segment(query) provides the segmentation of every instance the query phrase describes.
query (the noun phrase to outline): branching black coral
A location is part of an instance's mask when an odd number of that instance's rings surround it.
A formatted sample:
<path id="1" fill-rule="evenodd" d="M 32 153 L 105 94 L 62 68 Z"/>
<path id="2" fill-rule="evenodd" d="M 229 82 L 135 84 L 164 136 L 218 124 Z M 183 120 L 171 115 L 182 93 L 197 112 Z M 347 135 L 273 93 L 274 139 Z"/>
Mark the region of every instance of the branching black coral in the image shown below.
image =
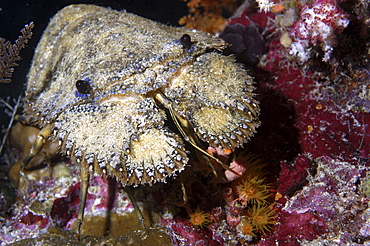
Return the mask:
<path id="1" fill-rule="evenodd" d="M 34 25 L 32 21 L 30 24 L 25 26 L 21 31 L 22 35 L 18 37 L 13 46 L 10 41 L 6 41 L 4 38 L 0 38 L 0 83 L 7 83 L 11 82 L 12 72 L 13 74 L 14 69 L 13 67 L 17 66 L 16 61 L 21 59 L 19 55 L 20 50 L 25 47 L 29 40 L 32 36 L 32 29 Z"/>

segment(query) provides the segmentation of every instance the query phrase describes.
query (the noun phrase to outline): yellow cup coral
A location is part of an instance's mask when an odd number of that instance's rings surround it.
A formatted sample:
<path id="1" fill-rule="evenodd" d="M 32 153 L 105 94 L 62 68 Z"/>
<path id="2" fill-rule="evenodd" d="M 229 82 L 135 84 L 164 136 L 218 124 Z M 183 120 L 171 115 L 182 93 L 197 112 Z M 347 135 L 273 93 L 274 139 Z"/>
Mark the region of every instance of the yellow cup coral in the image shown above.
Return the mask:
<path id="1" fill-rule="evenodd" d="M 206 226 L 210 221 L 209 216 L 210 218 L 210 214 L 200 210 L 201 209 L 195 209 L 197 210 L 193 213 L 189 214 L 190 220 L 189 218 L 189 222 L 196 228 Z"/>
<path id="2" fill-rule="evenodd" d="M 277 215 L 275 210 L 272 205 L 268 206 L 263 206 L 259 204 L 255 205 L 254 205 L 247 211 L 248 217 L 250 217 L 252 222 L 255 226 L 257 230 L 258 231 L 264 234 L 270 231 L 275 223 L 276 223 L 275 219 Z"/>
<path id="3" fill-rule="evenodd" d="M 236 192 L 239 197 L 240 198 L 246 201 L 248 201 L 260 203 L 265 203 L 265 201 L 271 194 L 269 190 L 269 185 L 265 184 L 264 185 L 265 178 L 261 178 L 257 177 L 251 177 L 244 180 L 240 185 L 236 186 Z"/>

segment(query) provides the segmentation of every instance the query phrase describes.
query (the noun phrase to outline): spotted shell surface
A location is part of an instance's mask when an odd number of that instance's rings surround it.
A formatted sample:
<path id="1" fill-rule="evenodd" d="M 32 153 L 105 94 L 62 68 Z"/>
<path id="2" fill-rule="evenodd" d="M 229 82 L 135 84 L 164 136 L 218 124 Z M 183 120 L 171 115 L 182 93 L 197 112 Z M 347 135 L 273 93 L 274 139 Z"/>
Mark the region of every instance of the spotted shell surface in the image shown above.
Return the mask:
<path id="1" fill-rule="evenodd" d="M 83 165 L 92 167 L 97 171 L 104 172 L 120 181 L 124 185 L 133 185 L 160 181 L 183 170 L 188 161 L 183 138 L 166 126 L 166 107 L 153 97 L 153 92 L 159 92 L 167 98 L 176 114 L 189 122 L 196 135 L 211 146 L 227 149 L 234 149 L 247 142 L 259 124 L 259 106 L 253 98 L 253 80 L 234 60 L 219 53 L 226 46 L 222 40 L 200 31 L 171 27 L 122 11 L 117 11 L 102 7 L 82 4 L 66 6 L 52 18 L 41 39 L 36 50 L 28 77 L 24 114 L 31 125 L 37 126 L 41 129 L 49 125 L 53 125 L 54 131 L 50 139 L 60 142 L 60 151 Z M 183 41 L 184 36 L 188 35 L 191 39 Z M 80 89 L 76 82 L 80 83 Z"/>

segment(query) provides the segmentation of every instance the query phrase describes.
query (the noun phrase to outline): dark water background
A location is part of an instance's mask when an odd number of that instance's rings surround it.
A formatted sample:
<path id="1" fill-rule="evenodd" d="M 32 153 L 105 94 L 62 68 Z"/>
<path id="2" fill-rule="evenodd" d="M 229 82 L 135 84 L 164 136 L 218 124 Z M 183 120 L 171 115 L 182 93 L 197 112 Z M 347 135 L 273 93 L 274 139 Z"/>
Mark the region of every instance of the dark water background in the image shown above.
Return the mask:
<path id="1" fill-rule="evenodd" d="M 188 9 L 185 2 L 180 0 L 109 0 L 105 1 L 101 0 L 80 1 L 66 0 L 57 1 L 15 0 L 0 0 L 0 37 L 5 38 L 13 43 L 20 35 L 20 30 L 27 24 L 33 21 L 35 25 L 32 38 L 29 42 L 27 47 L 22 50 L 20 54 L 22 60 L 18 61 L 19 66 L 15 68 L 11 84 L 0 84 L 0 97 L 4 98 L 8 97 L 13 98 L 17 98 L 20 94 L 24 93 L 26 78 L 31 62 L 34 50 L 39 40 L 51 17 L 61 9 L 67 5 L 81 3 L 92 4 L 109 7 L 113 9 L 120 10 L 125 9 L 129 12 L 169 25 L 178 26 L 178 20 L 183 16 L 187 15 Z M 4 111 L 4 107 L 0 107 L 0 128 L 2 129 L 8 125 L 9 118 Z M 2 140 L 3 132 L 0 132 L 0 136 Z"/>

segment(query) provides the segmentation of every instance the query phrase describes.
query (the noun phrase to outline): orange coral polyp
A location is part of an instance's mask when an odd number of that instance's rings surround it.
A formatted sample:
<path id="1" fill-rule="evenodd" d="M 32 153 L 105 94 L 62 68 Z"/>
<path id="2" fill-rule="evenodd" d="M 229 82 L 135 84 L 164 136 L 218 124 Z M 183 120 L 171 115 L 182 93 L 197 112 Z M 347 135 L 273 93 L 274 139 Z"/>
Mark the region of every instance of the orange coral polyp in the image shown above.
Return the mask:
<path id="1" fill-rule="evenodd" d="M 256 237 L 255 233 L 254 233 L 256 229 L 254 225 L 251 223 L 250 219 L 245 218 L 241 220 L 237 227 L 237 230 L 241 232 L 243 235 L 248 236 Z"/>
<path id="2" fill-rule="evenodd" d="M 275 210 L 272 205 L 268 206 L 254 205 L 248 212 L 253 224 L 255 225 L 256 229 L 264 234 L 270 231 L 275 223 L 277 223 L 275 221 L 276 215 Z"/>
<path id="3" fill-rule="evenodd" d="M 196 213 L 192 213 L 188 216 L 190 217 L 189 221 L 192 225 L 196 227 L 196 228 L 205 226 L 211 221 L 209 220 L 210 214 L 199 210 L 198 208 L 195 212 Z"/>
<path id="4" fill-rule="evenodd" d="M 269 185 L 265 184 L 263 184 L 264 180 L 257 177 L 253 178 L 246 179 L 241 185 L 236 186 L 236 190 L 238 197 L 246 201 L 248 201 L 260 203 L 265 203 L 265 201 L 270 195 L 269 189 Z"/>

